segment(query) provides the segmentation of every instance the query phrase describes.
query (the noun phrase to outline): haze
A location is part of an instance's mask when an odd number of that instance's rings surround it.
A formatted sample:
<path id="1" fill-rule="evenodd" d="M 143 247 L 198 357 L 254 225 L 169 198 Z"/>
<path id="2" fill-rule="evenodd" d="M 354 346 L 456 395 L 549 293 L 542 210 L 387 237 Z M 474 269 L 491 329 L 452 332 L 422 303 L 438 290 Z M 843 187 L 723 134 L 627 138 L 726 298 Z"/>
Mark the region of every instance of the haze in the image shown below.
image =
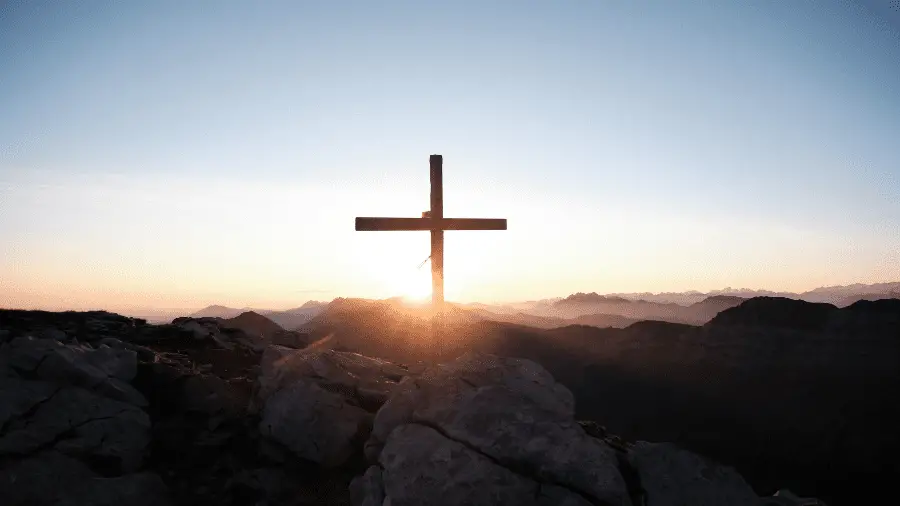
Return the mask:
<path id="1" fill-rule="evenodd" d="M 523 301 L 581 292 L 652 292 L 747 287 L 800 292 L 824 285 L 900 280 L 900 13 L 885 2 L 451 2 L 187 2 L 150 2 L 13 2 L 0 9 L 0 306 L 51 308 L 201 307 L 214 302 L 236 307 L 289 308 L 311 299 L 421 295 L 428 282 L 428 233 L 355 233 L 354 216 L 418 216 L 428 208 L 428 154 L 443 154 L 446 215 L 508 218 L 506 232 L 447 232 L 445 269 L 448 300 Z"/>

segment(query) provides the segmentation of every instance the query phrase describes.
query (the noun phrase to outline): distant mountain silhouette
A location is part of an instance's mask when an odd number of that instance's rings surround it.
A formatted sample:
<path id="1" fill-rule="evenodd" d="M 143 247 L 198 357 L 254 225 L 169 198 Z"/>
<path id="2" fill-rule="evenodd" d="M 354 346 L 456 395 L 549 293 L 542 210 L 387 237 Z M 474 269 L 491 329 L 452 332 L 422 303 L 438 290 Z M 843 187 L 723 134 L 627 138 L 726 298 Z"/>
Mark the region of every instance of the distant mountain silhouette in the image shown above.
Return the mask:
<path id="1" fill-rule="evenodd" d="M 244 312 L 253 311 L 251 308 L 233 308 L 221 305 L 211 305 L 189 315 L 190 317 L 195 318 L 209 317 L 226 319 L 235 317 Z"/>
<path id="2" fill-rule="evenodd" d="M 714 326 L 731 326 L 740 325 L 784 329 L 819 331 L 825 330 L 828 325 L 831 315 L 839 309 L 832 304 L 820 303 L 814 303 L 780 297 L 760 297 L 751 299 L 740 305 L 723 311 L 714 317 L 708 324 Z"/>
<path id="3" fill-rule="evenodd" d="M 300 307 L 286 310 L 273 310 L 245 308 L 234 308 L 221 305 L 211 305 L 188 316 L 195 318 L 208 317 L 227 319 L 233 318 L 245 312 L 252 312 L 264 316 L 286 330 L 293 330 L 307 323 L 327 306 L 328 302 L 308 301 Z"/>
<path id="4" fill-rule="evenodd" d="M 640 320 L 651 320 L 698 325 L 705 324 L 722 311 L 738 305 L 744 300 L 761 297 L 772 297 L 828 303 L 841 307 L 849 306 L 858 301 L 900 298 L 900 282 L 823 287 L 801 293 L 729 288 L 707 292 L 694 291 L 655 293 L 576 293 L 569 296 L 500 304 L 470 303 L 453 305 L 459 310 L 469 310 L 489 320 L 547 328 L 576 324 L 606 327 L 622 328 Z M 292 330 L 303 327 L 328 306 L 328 302 L 310 301 L 299 307 L 287 310 L 240 309 L 219 305 L 210 306 L 190 315 L 194 317 L 232 318 L 246 311 L 253 311 L 267 317 L 285 329 Z M 404 303 L 401 297 L 390 299 L 397 303 Z"/>
<path id="5" fill-rule="evenodd" d="M 666 321 L 675 323 L 704 324 L 721 311 L 739 304 L 745 299 L 732 296 L 712 296 L 688 306 L 678 304 L 629 299 L 622 297 L 602 295 L 595 293 L 577 293 L 551 304 L 552 311 L 564 318 L 576 318 L 591 314 L 614 315 L 635 321 L 646 320 Z"/>
<path id="6" fill-rule="evenodd" d="M 822 287 L 800 293 L 742 288 L 727 288 L 705 292 L 696 291 L 652 293 L 648 292 L 634 293 L 609 293 L 606 297 L 619 297 L 631 300 L 643 300 L 651 302 L 668 303 L 674 303 L 682 305 L 690 305 L 709 297 L 721 295 L 741 297 L 747 299 L 757 297 L 779 297 L 804 300 L 811 302 L 822 302 L 835 304 L 840 307 L 849 305 L 858 300 L 871 300 L 891 298 L 900 298 L 900 282 L 887 282 L 889 283 L 839 285 Z"/>
<path id="7" fill-rule="evenodd" d="M 221 322 L 222 327 L 229 328 L 236 328 L 241 330 L 248 334 L 265 338 L 269 338 L 285 330 L 270 319 L 257 313 L 249 310 L 229 319 L 223 319 Z"/>
<path id="8" fill-rule="evenodd" d="M 871 328 L 879 329 L 900 323 L 900 299 L 861 300 L 842 308 L 826 303 L 815 303 L 784 298 L 758 297 L 747 301 L 739 306 L 723 311 L 710 321 L 709 326 L 736 326 L 831 332 L 840 332 Z"/>
<path id="9" fill-rule="evenodd" d="M 261 313 L 285 329 L 290 330 L 294 330 L 306 324 L 323 310 L 328 304 L 328 302 L 312 301 L 308 302 L 297 308 L 281 311 L 263 311 Z"/>

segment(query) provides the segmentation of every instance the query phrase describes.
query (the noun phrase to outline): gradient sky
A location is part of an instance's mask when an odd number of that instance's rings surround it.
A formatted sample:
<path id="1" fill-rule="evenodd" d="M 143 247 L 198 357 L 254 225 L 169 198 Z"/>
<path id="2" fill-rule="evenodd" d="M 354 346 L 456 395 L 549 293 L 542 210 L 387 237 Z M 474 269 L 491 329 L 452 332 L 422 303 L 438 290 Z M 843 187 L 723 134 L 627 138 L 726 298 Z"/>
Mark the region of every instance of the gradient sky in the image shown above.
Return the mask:
<path id="1" fill-rule="evenodd" d="M 743 2 L 461 1 L 448 2 L 293 1 L 5 2 L 0 9 L 0 306 L 61 308 L 198 307 L 208 304 L 280 308 L 338 296 L 383 297 L 427 291 L 429 239 L 425 232 L 355 233 L 354 216 L 417 216 L 428 207 L 428 155 L 444 155 L 446 216 L 508 217 L 508 232 L 448 232 L 446 250 L 447 297 L 456 300 L 509 301 L 559 296 L 578 291 L 606 292 L 708 290 L 727 286 L 802 291 L 815 286 L 900 280 L 900 8 L 889 0 L 863 2 L 780 0 Z"/>

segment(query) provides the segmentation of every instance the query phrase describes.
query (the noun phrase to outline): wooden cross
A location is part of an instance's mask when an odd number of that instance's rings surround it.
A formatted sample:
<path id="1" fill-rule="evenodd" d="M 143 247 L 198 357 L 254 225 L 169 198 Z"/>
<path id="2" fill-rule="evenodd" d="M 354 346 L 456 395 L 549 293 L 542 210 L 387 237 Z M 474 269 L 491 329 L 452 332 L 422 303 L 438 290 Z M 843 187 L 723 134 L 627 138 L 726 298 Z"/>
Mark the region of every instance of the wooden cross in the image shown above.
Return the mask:
<path id="1" fill-rule="evenodd" d="M 507 219 L 463 218 L 443 218 L 442 155 L 430 155 L 430 177 L 431 189 L 430 200 L 431 210 L 422 213 L 422 218 L 360 217 L 356 218 L 355 231 L 422 231 L 427 230 L 431 232 L 432 303 L 432 307 L 435 317 L 435 338 L 438 337 L 444 306 L 444 278 L 443 274 L 444 260 L 444 230 L 507 230 Z"/>

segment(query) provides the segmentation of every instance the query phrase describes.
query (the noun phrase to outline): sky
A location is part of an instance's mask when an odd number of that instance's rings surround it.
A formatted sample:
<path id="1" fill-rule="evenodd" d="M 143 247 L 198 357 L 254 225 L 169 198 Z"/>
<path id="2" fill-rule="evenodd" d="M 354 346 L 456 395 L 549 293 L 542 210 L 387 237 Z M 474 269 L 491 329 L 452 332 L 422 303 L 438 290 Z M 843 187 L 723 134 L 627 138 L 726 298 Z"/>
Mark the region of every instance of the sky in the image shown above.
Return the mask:
<path id="1" fill-rule="evenodd" d="M 429 207 L 428 156 L 443 154 L 445 216 L 508 218 L 508 230 L 446 232 L 446 293 L 450 300 L 495 302 L 537 299 L 579 292 L 657 292 L 741 287 L 801 291 L 824 285 L 900 281 L 900 2 L 807 0 L 735 2 L 641 1 L 260 1 L 53 2 L 13 0 L 0 4 L 0 306 L 42 308 L 200 307 L 216 303 L 239 307 L 290 308 L 312 299 L 427 295 L 430 285 L 427 232 L 355 232 L 355 216 L 418 216 Z"/>

